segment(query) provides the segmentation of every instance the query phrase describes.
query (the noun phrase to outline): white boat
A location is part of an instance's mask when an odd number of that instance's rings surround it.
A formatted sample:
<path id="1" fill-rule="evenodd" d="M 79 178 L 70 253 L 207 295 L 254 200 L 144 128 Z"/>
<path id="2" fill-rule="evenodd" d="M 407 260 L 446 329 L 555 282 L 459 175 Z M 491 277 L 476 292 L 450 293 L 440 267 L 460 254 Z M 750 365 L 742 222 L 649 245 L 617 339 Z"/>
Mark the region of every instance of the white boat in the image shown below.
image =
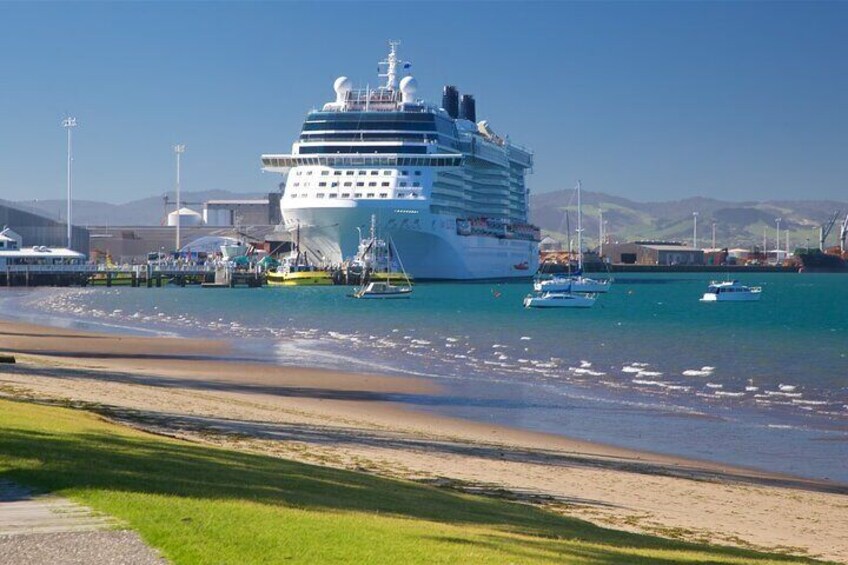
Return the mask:
<path id="1" fill-rule="evenodd" d="M 719 302 L 726 301 L 730 302 L 743 301 L 759 301 L 762 291 L 761 287 L 749 287 L 735 281 L 714 281 L 710 283 L 707 291 L 700 300 L 703 302 Z"/>
<path id="2" fill-rule="evenodd" d="M 596 298 L 594 294 L 579 294 L 567 292 L 545 292 L 539 295 L 527 295 L 523 300 L 525 308 L 587 308 L 592 306 L 595 302 Z"/>
<path id="3" fill-rule="evenodd" d="M 534 284 L 534 290 L 538 292 L 561 292 L 584 293 L 608 293 L 611 283 L 610 279 L 602 280 L 593 279 L 579 275 L 558 274 L 549 279 L 537 280 Z"/>
<path id="4" fill-rule="evenodd" d="M 412 293 L 412 286 L 400 286 L 394 285 L 388 282 L 371 282 L 359 289 L 351 296 L 360 299 L 388 299 L 409 298 Z"/>
<path id="5" fill-rule="evenodd" d="M 528 221 L 529 196 L 524 177 L 533 165 L 533 152 L 494 132 L 486 121 L 477 121 L 475 99 L 470 95 L 460 96 L 456 87 L 445 86 L 442 104 L 429 103 L 417 98 L 417 80 L 404 74 L 409 66 L 399 59 L 394 41 L 387 60 L 380 64 L 387 82 L 376 88 L 355 88 L 348 77 L 340 77 L 334 82 L 335 100 L 308 114 L 290 153 L 261 155 L 263 170 L 287 175 L 280 204 L 285 228 L 292 230 L 301 223 L 304 248 L 329 263 L 340 265 L 356 255 L 360 239 L 356 233 L 367 230 L 372 215 L 378 216 L 380 230 L 389 231 L 404 256 L 408 274 L 416 279 L 462 280 L 528 278 L 538 269 L 540 230 Z"/>

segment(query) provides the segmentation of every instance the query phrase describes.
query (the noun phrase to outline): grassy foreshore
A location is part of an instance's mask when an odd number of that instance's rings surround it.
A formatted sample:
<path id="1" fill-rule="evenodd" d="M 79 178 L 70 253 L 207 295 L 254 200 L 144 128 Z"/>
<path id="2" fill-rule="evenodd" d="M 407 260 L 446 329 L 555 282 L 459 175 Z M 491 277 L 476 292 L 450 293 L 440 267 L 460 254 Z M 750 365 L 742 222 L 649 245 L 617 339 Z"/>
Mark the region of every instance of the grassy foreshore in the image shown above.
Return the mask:
<path id="1" fill-rule="evenodd" d="M 0 400 L 0 471 L 3 477 L 76 499 L 126 522 L 169 559 L 179 563 L 349 562 L 354 563 L 494 563 L 523 562 L 622 563 L 690 562 L 730 563 L 783 563 L 804 561 L 748 551 L 683 543 L 654 537 L 613 531 L 528 506 L 410 483 L 164 438 L 108 423 L 93 415 L 67 409 Z"/>
<path id="2" fill-rule="evenodd" d="M 0 476 L 69 496 L 123 520 L 175 562 L 437 562 L 736 563 L 805 561 L 769 553 L 776 551 L 844 560 L 848 557 L 846 488 L 837 485 L 634 451 L 424 414 L 395 401 L 398 392 L 410 402 L 440 394 L 429 381 L 223 362 L 224 343 L 107 335 L 0 322 L 0 349 L 17 355 L 17 365 L 0 367 L 0 395 L 29 402 L 0 402 Z M 44 404 L 76 406 L 84 412 Z M 623 529 L 656 535 L 626 534 Z"/>

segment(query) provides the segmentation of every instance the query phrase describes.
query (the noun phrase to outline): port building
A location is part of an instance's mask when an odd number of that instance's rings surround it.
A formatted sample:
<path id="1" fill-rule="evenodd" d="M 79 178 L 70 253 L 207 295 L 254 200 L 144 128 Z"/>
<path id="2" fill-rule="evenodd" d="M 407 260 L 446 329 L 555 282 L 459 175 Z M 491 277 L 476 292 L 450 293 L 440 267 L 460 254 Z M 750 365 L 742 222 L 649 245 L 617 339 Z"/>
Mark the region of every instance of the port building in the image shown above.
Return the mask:
<path id="1" fill-rule="evenodd" d="M 5 201 L 0 201 L 0 229 L 8 227 L 28 246 L 64 248 L 68 246 L 67 235 L 67 224 L 44 216 L 38 213 L 26 210 Z M 71 248 L 78 252 L 87 253 L 89 248 L 89 231 L 81 226 L 72 226 Z"/>
<path id="2" fill-rule="evenodd" d="M 704 251 L 684 245 L 679 242 L 653 241 L 636 241 L 622 244 L 612 244 L 604 246 L 604 255 L 614 264 L 652 265 L 669 266 L 697 266 L 704 265 Z"/>

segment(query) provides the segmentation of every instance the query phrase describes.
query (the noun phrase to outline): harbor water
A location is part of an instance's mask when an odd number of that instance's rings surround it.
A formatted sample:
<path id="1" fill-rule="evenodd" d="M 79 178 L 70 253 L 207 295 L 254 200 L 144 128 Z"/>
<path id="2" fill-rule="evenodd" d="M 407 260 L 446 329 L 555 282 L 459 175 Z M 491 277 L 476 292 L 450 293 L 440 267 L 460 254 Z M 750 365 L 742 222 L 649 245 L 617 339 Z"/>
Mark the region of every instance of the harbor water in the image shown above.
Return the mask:
<path id="1" fill-rule="evenodd" d="M 198 288 L 86 288 L 15 290 L 0 293 L 0 315 L 11 318 L 24 312 L 30 321 L 124 331 L 213 336 L 230 339 L 243 355 L 278 364 L 434 378 L 443 386 L 443 395 L 397 397 L 416 409 L 622 446 L 848 483 L 848 275 L 743 273 L 736 277 L 746 284 L 763 286 L 761 302 L 703 304 L 698 302 L 713 274 L 619 274 L 608 295 L 600 296 L 594 308 L 570 310 L 525 310 L 521 304 L 530 284 L 419 284 L 410 300 L 364 301 L 349 299 L 350 287 L 232 289 L 211 291 Z"/>

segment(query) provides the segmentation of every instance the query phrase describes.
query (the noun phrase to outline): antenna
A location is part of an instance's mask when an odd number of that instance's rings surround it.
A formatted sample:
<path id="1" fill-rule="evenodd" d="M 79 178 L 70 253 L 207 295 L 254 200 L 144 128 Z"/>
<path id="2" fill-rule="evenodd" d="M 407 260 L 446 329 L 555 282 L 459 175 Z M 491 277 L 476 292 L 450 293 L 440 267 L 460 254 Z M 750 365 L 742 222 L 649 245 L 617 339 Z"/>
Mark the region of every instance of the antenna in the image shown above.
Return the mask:
<path id="1" fill-rule="evenodd" d="M 398 40 L 389 40 L 390 51 L 386 60 L 382 61 L 378 64 L 378 77 L 388 79 L 384 88 L 390 90 L 396 90 L 398 86 L 398 63 L 408 63 L 397 58 L 397 47 L 402 43 Z M 380 67 L 385 66 L 385 72 L 382 72 Z"/>

